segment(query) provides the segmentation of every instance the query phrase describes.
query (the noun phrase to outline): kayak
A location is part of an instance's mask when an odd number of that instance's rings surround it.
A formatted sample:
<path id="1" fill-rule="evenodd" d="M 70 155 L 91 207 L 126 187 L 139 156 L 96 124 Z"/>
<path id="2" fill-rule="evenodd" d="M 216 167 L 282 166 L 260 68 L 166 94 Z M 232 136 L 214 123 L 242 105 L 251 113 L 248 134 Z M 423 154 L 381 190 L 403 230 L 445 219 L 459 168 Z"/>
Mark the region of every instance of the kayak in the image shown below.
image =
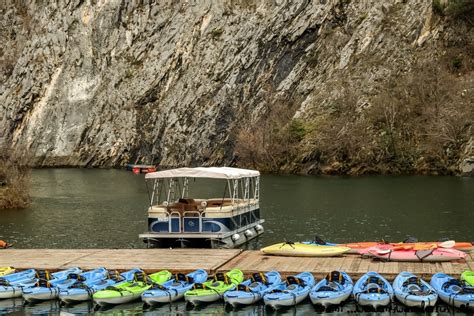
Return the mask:
<path id="1" fill-rule="evenodd" d="M 302 273 L 292 276 L 287 277 L 286 281 L 282 282 L 275 288 L 271 291 L 265 294 L 263 298 L 265 305 L 271 307 L 276 310 L 282 307 L 294 306 L 301 302 L 308 297 L 309 293 L 314 285 L 315 281 L 313 275 L 308 272 L 302 272 Z"/>
<path id="2" fill-rule="evenodd" d="M 464 271 L 461 276 L 461 280 L 465 281 L 467 283 L 472 286 L 474 286 L 474 271 Z"/>
<path id="3" fill-rule="evenodd" d="M 430 284 L 435 289 L 438 294 L 440 299 L 449 305 L 457 307 L 457 308 L 474 310 L 474 287 L 450 276 L 446 274 L 442 273 L 436 273 L 432 278 Z"/>
<path id="4" fill-rule="evenodd" d="M 5 276 L 11 274 L 15 272 L 15 269 L 12 267 L 0 267 L 0 277 Z"/>
<path id="5" fill-rule="evenodd" d="M 47 300 L 56 299 L 59 293 L 60 287 L 70 286 L 80 278 L 79 274 L 83 271 L 79 268 L 75 267 L 76 268 L 70 268 L 59 272 L 51 273 L 44 270 L 40 271 L 36 271 L 36 278 L 29 284 L 25 284 L 22 294 L 23 297 L 26 302 L 37 302 Z"/>
<path id="6" fill-rule="evenodd" d="M 200 269 L 185 275 L 181 273 L 176 274 L 174 278 L 162 284 L 155 284 L 141 295 L 142 301 L 151 306 L 158 304 L 166 303 L 170 303 L 183 298 L 185 292 L 191 289 L 195 283 L 202 283 L 206 281 L 208 276 L 207 272 L 201 269 Z"/>
<path id="7" fill-rule="evenodd" d="M 344 243 L 339 244 L 335 243 L 327 242 L 318 237 L 317 237 L 312 241 L 308 241 L 302 242 L 306 244 L 317 245 L 335 246 L 346 247 L 350 248 L 349 253 L 357 253 L 362 250 L 374 247 L 387 247 L 387 249 L 406 249 L 423 250 L 435 248 L 453 248 L 462 251 L 469 251 L 474 250 L 474 245 L 470 242 L 440 241 L 432 242 L 407 242 L 392 243 L 378 242 L 366 242 Z"/>
<path id="8" fill-rule="evenodd" d="M 0 240 L 0 249 L 4 249 L 9 248 L 14 244 L 10 244 L 2 240 Z"/>
<path id="9" fill-rule="evenodd" d="M 467 256 L 464 252 L 454 249 L 447 249 L 439 248 L 435 249 L 419 250 L 402 250 L 382 249 L 377 247 L 373 247 L 366 250 L 360 251 L 361 254 L 370 256 L 378 258 L 383 260 L 390 261 L 395 261 L 418 262 L 422 261 L 425 262 L 443 262 L 463 259 Z"/>
<path id="10" fill-rule="evenodd" d="M 326 277 L 326 278 L 317 283 L 311 291 L 309 295 L 312 303 L 315 305 L 320 305 L 326 308 L 327 307 L 333 305 L 338 305 L 348 299 L 351 294 L 353 290 L 353 282 L 347 273 L 338 271 L 331 271 Z"/>
<path id="11" fill-rule="evenodd" d="M 184 297 L 186 301 L 196 306 L 202 303 L 208 303 L 216 301 L 223 297 L 224 293 L 227 291 L 235 289 L 237 285 L 243 281 L 243 274 L 241 270 L 235 269 L 225 273 L 218 273 L 213 277 L 207 281 L 203 283 L 195 283 L 191 289 L 185 292 Z"/>
<path id="12" fill-rule="evenodd" d="M 134 272 L 132 280 L 127 282 L 123 282 L 113 286 L 110 286 L 93 294 L 93 299 L 99 306 L 122 304 L 134 301 L 140 299 L 142 293 L 149 289 L 154 283 L 162 284 L 169 280 L 172 275 L 169 271 L 164 270 L 159 272 L 148 275 L 141 271 Z"/>
<path id="13" fill-rule="evenodd" d="M 66 288 L 60 288 L 59 295 L 59 299 L 64 303 L 68 304 L 90 300 L 95 292 L 104 289 L 108 286 L 114 285 L 120 282 L 133 279 L 134 272 L 141 271 L 138 269 L 134 269 L 120 274 L 116 271 L 109 271 L 103 267 L 99 269 L 83 273 L 83 278 Z M 89 276 L 86 274 L 89 273 Z"/>
<path id="14" fill-rule="evenodd" d="M 261 272 L 252 274 L 251 278 L 250 278 L 239 284 L 235 290 L 225 292 L 224 297 L 224 301 L 234 307 L 242 305 L 250 305 L 256 303 L 261 300 L 264 294 L 271 291 L 278 286 L 281 282 L 281 278 L 280 274 L 276 271 L 272 271 L 264 273 Z"/>
<path id="15" fill-rule="evenodd" d="M 261 249 L 263 253 L 271 255 L 287 256 L 310 257 L 329 257 L 342 255 L 351 249 L 347 247 L 329 246 L 323 246 L 300 243 L 285 242 L 269 246 Z"/>
<path id="16" fill-rule="evenodd" d="M 408 307 L 417 307 L 423 309 L 430 307 L 435 306 L 438 296 L 434 288 L 428 283 L 422 279 L 409 272 L 400 272 L 395 279 L 393 285 L 394 294 L 399 301 Z"/>
<path id="17" fill-rule="evenodd" d="M 373 271 L 365 274 L 354 284 L 353 294 L 356 301 L 359 305 L 364 306 L 370 306 L 376 308 L 386 306 L 392 302 L 394 293 L 393 294 L 393 289 L 390 283 L 378 273 Z"/>
<path id="18" fill-rule="evenodd" d="M 77 282 L 70 287 L 66 289 L 61 289 L 59 293 L 59 299 L 63 302 L 67 304 L 78 302 L 87 301 L 92 299 L 93 294 L 108 287 L 108 286 L 112 286 L 122 282 L 129 281 L 133 280 L 134 274 L 137 272 L 141 272 L 141 270 L 137 268 L 131 270 L 121 273 L 121 274 L 117 271 L 107 271 L 103 277 L 84 282 Z"/>
<path id="19" fill-rule="evenodd" d="M 22 289 L 25 283 L 31 283 L 35 279 L 36 273 L 35 269 L 25 270 L 20 272 L 14 273 L 1 277 L 0 278 L 0 299 L 13 298 L 17 297 L 21 297 L 22 293 Z"/>

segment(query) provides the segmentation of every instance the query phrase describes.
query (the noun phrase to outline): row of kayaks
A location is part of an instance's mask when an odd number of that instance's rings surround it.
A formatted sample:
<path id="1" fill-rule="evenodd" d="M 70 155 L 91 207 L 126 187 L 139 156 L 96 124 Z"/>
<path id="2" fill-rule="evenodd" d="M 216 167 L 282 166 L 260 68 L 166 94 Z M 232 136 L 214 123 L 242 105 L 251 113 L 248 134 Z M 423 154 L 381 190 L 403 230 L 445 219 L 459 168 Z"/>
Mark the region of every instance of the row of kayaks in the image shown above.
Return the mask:
<path id="1" fill-rule="evenodd" d="M 416 262 L 420 261 L 431 262 L 438 262 L 458 260 L 463 259 L 468 255 L 464 252 L 474 250 L 473 243 L 449 241 L 439 242 L 391 243 L 380 243 L 372 242 L 341 244 L 335 244 L 318 241 L 292 242 L 287 242 L 275 244 L 261 249 L 262 252 L 269 255 L 311 257 L 326 257 L 339 256 L 348 253 L 355 253 L 360 254 L 365 257 L 372 257 L 387 261 L 399 261 Z"/>
<path id="2" fill-rule="evenodd" d="M 58 299 L 67 304 L 92 300 L 100 306 L 122 304 L 141 299 L 146 304 L 153 305 L 170 303 L 184 298 L 188 302 L 194 305 L 214 302 L 222 299 L 231 306 L 250 305 L 263 300 L 266 305 L 276 309 L 295 305 L 309 297 L 313 304 L 327 307 L 340 304 L 352 296 L 359 305 L 376 308 L 390 304 L 396 298 L 402 303 L 410 307 L 426 308 L 435 305 L 439 298 L 447 304 L 460 308 L 474 309 L 474 271 L 462 273 L 461 279 L 456 279 L 443 273 L 438 273 L 433 276 L 430 283 L 408 272 L 399 273 L 392 284 L 375 272 L 368 272 L 354 283 L 348 274 L 342 271 L 333 271 L 317 283 L 311 272 L 304 272 L 282 279 L 277 271 L 255 273 L 245 280 L 242 271 L 235 269 L 225 273 L 218 273 L 210 277 L 205 270 L 197 270 L 187 274 L 172 274 L 166 270 L 151 274 L 147 274 L 138 268 L 121 273 L 101 268 L 83 272 L 78 267 L 65 270 L 53 273 L 31 269 L 6 275 L 0 278 L 0 299 L 11 298 L 23 296 L 26 302 L 38 302 L 47 300 Z"/>

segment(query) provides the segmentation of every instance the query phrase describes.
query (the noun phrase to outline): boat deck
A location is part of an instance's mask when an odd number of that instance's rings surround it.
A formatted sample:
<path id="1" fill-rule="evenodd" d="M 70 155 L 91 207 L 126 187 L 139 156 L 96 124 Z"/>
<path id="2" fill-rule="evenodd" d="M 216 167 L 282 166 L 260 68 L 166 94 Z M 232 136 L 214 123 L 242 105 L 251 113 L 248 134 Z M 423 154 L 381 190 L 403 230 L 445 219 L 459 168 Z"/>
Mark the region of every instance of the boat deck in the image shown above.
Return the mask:
<path id="1" fill-rule="evenodd" d="M 376 271 L 391 280 L 399 273 L 403 271 L 409 271 L 429 278 L 433 273 L 442 272 L 458 277 L 464 270 L 474 270 L 474 253 L 469 254 L 466 260 L 454 262 L 435 263 L 421 262 L 384 262 L 368 259 L 364 259 L 357 255 L 348 255 L 340 257 L 322 258 L 281 257 L 264 255 L 259 251 L 245 251 L 238 249 L 6 249 L 0 251 L 0 266 L 12 266 L 18 269 L 25 269 L 29 268 L 57 270 L 69 267 L 78 266 L 84 269 L 90 269 L 104 266 L 109 269 L 126 270 L 139 266 L 147 272 L 154 272 L 163 269 L 167 269 L 174 273 L 180 272 L 185 273 L 198 269 L 204 269 L 210 273 L 238 268 L 248 275 L 253 272 L 260 271 L 277 270 L 284 276 L 306 271 L 312 272 L 318 278 L 324 277 L 331 270 L 342 270 L 347 272 L 351 277 L 356 278 L 369 271 Z"/>

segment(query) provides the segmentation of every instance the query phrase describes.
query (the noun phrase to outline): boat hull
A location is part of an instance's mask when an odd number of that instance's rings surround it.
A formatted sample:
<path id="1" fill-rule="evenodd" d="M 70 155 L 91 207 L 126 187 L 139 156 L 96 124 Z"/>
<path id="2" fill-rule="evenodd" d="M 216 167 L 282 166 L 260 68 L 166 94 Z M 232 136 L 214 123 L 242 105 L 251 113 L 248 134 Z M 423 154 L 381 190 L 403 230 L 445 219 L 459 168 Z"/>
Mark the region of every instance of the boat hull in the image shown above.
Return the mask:
<path id="1" fill-rule="evenodd" d="M 221 295 L 217 294 L 203 295 L 185 295 L 185 300 L 195 306 L 202 304 L 205 304 L 214 302 L 218 301 L 221 297 Z"/>
<path id="2" fill-rule="evenodd" d="M 58 299 L 59 294 L 59 290 L 56 288 L 41 288 L 41 290 L 28 291 L 24 291 L 23 293 L 23 297 L 26 301 L 31 303 L 43 301 L 52 300 Z M 36 289 L 38 288 L 34 288 L 32 289 Z"/>
<path id="3" fill-rule="evenodd" d="M 22 291 L 20 288 L 2 289 L 0 286 L 0 299 L 4 299 L 21 297 L 22 295 Z"/>
<path id="4" fill-rule="evenodd" d="M 170 291 L 169 295 L 154 296 L 142 295 L 142 301 L 147 304 L 150 305 L 154 305 L 170 303 L 181 299 L 184 297 L 184 292 L 182 293 L 177 293 Z"/>
<path id="5" fill-rule="evenodd" d="M 131 295 L 119 296 L 121 297 L 101 298 L 94 298 L 94 300 L 98 305 L 103 306 L 116 305 L 128 303 L 133 302 L 140 299 L 141 295 L 139 294 L 129 294 Z"/>
<path id="6" fill-rule="evenodd" d="M 350 292 L 336 297 L 329 297 L 329 295 L 320 294 L 318 295 L 314 295 L 310 292 L 310 298 L 311 302 L 315 305 L 320 305 L 324 307 L 328 307 L 332 305 L 339 305 L 343 302 L 348 299 L 351 293 Z"/>
<path id="7" fill-rule="evenodd" d="M 250 294 L 244 296 L 242 295 L 239 296 L 235 295 L 236 296 L 228 295 L 224 296 L 224 301 L 234 307 L 245 305 L 251 305 L 256 303 L 262 299 L 261 295 L 257 293 L 248 293 Z"/>

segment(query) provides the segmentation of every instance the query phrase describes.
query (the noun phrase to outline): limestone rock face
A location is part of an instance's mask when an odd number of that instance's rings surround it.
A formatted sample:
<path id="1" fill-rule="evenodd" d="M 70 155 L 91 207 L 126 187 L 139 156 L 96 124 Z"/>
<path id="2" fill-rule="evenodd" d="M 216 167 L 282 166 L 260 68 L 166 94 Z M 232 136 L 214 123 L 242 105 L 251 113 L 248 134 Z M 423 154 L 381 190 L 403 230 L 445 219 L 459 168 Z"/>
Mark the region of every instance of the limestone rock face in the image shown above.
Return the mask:
<path id="1" fill-rule="evenodd" d="M 7 0 L 0 3 L 1 19 L 0 134 L 9 146 L 23 151 L 35 166 L 115 166 L 134 161 L 174 166 L 208 164 L 228 164 L 234 160 L 235 131 L 257 120 L 278 99 L 297 105 L 296 116 L 305 118 L 313 109 L 314 100 L 336 96 L 338 92 L 332 88 L 333 82 L 345 77 L 361 103 L 375 93 L 386 77 L 409 71 L 421 51 L 426 59 L 442 54 L 437 42 L 445 31 L 442 23 L 433 21 L 431 0 L 409 1 L 400 0 L 380 1 L 313 0 L 287 1 L 254 0 L 198 1 L 107 0 L 19 1 Z"/>

